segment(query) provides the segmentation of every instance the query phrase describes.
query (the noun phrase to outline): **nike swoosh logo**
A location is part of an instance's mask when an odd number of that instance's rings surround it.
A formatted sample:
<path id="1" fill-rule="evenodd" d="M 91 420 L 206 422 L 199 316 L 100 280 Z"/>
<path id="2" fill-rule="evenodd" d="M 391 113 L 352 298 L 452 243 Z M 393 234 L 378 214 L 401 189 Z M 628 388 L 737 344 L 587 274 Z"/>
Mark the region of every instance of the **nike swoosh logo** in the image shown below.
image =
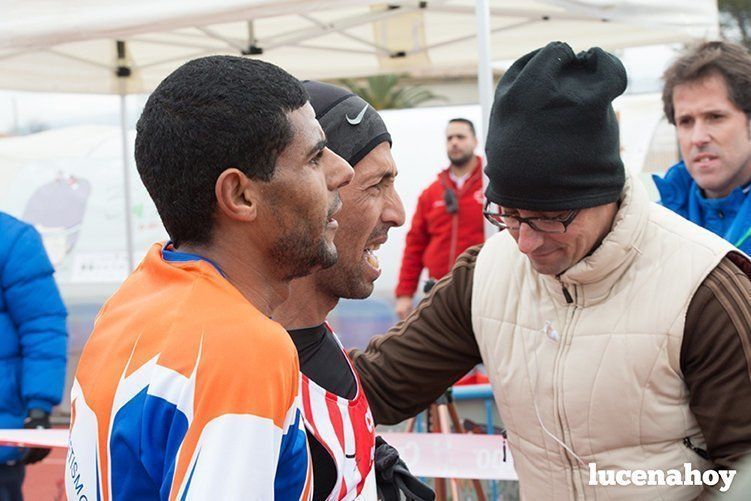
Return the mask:
<path id="1" fill-rule="evenodd" d="M 359 113 L 355 118 L 351 118 L 347 115 L 345 115 L 345 117 L 349 124 L 353 125 L 357 125 L 360 124 L 369 105 L 367 103 L 365 106 Z"/>
<path id="2" fill-rule="evenodd" d="M 355 459 L 356 455 L 354 454 L 346 454 L 345 452 L 345 457 L 349 459 Z"/>

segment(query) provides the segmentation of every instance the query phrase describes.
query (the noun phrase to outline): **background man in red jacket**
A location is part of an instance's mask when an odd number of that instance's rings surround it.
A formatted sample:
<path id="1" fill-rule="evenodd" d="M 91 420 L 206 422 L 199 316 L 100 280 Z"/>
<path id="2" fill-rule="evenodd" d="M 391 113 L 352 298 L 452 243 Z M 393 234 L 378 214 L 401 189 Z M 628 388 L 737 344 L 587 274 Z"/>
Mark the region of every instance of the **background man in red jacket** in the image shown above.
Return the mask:
<path id="1" fill-rule="evenodd" d="M 396 314 L 403 320 L 413 308 L 413 299 L 423 267 L 428 269 L 430 285 L 448 273 L 455 260 L 466 248 L 484 242 L 482 167 L 482 159 L 473 152 L 478 144 L 473 123 L 465 118 L 456 118 L 449 121 L 446 131 L 446 145 L 450 166 L 439 173 L 437 180 L 421 193 L 406 240 L 406 244 L 396 291 Z"/>

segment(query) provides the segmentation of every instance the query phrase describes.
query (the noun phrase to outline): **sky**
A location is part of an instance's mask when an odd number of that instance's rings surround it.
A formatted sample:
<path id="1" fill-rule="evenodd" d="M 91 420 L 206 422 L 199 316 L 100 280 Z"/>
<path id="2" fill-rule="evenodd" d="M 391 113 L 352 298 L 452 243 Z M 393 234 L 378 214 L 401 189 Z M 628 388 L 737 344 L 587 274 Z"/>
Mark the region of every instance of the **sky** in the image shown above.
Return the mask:
<path id="1" fill-rule="evenodd" d="M 15 129 L 23 133 L 32 132 L 42 126 L 49 128 L 85 124 L 120 125 L 120 100 L 119 96 L 105 95 L 59 94 L 5 91 L 0 90 L 0 135 L 9 133 Z M 617 54 L 623 61 L 629 76 L 629 93 L 660 92 L 660 77 L 666 66 L 676 53 L 677 47 L 663 45 L 628 49 Z M 127 97 L 126 120 L 129 128 L 133 128 L 146 99 L 145 95 L 137 95 Z M 510 62 L 501 62 L 500 65 L 510 65 Z"/>

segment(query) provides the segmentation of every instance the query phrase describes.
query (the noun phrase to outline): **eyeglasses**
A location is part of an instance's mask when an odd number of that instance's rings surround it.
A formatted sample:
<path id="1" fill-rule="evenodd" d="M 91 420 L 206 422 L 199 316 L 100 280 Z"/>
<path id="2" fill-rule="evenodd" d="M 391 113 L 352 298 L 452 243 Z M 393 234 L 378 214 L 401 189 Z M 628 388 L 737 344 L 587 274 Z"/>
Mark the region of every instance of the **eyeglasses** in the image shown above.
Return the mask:
<path id="1" fill-rule="evenodd" d="M 572 210 L 561 216 L 552 218 L 540 217 L 531 217 L 527 218 L 516 215 L 502 213 L 488 210 L 491 202 L 487 200 L 483 212 L 484 217 L 492 224 L 500 229 L 518 230 L 522 223 L 526 223 L 531 228 L 536 231 L 543 233 L 561 234 L 566 232 L 568 227 L 573 221 L 578 214 L 579 210 Z"/>

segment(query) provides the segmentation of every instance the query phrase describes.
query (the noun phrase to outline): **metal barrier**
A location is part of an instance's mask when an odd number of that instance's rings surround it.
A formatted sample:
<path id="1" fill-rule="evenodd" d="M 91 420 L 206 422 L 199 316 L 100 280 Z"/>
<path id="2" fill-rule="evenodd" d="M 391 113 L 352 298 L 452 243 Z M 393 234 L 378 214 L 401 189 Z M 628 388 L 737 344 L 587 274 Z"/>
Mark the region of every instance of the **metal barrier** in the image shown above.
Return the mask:
<path id="1" fill-rule="evenodd" d="M 477 434 L 454 434 L 428 435 L 424 433 L 423 420 L 419 415 L 414 426 L 417 434 L 399 433 L 383 433 L 385 440 L 398 449 L 415 475 L 426 477 L 461 478 L 468 479 L 473 478 L 491 480 L 491 499 L 498 499 L 498 480 L 517 480 L 513 465 L 513 460 L 503 437 L 494 433 L 494 398 L 489 384 L 455 386 L 452 393 L 454 401 L 484 401 L 487 424 L 487 435 Z M 36 430 L 13 430 L 0 430 L 0 445 L 63 448 L 67 447 L 68 429 Z"/>
<path id="2" fill-rule="evenodd" d="M 516 475 L 513 471 L 513 462 L 510 452 L 506 450 L 505 442 L 493 441 L 492 437 L 498 437 L 493 415 L 495 407 L 495 401 L 490 384 L 470 384 L 466 385 L 454 386 L 451 392 L 454 402 L 482 400 L 485 407 L 486 435 L 473 435 L 489 439 L 485 441 L 478 441 L 474 442 L 464 441 L 458 436 L 442 443 L 440 438 L 433 438 L 426 440 L 407 441 L 407 437 L 392 437 L 401 453 L 407 456 L 411 454 L 416 455 L 417 449 L 434 454 L 442 447 L 447 450 L 462 451 L 464 460 L 476 461 L 468 456 L 462 445 L 474 448 L 479 455 L 483 457 L 487 456 L 491 462 L 498 460 L 498 450 L 503 446 L 502 460 L 505 464 L 500 468 L 475 467 L 473 475 L 466 472 L 473 468 L 453 470 L 455 478 L 478 478 L 490 480 L 491 499 L 498 499 L 498 480 L 516 480 Z M 436 469 L 440 465 L 417 463 L 412 459 L 408 463 L 411 467 L 424 468 L 425 477 L 435 476 Z M 416 417 L 414 431 L 421 434 L 425 431 L 425 412 Z M 389 443 L 391 438 L 385 438 Z M 420 475 L 419 471 L 413 473 Z M 480 458 L 480 463 L 485 462 Z"/>

